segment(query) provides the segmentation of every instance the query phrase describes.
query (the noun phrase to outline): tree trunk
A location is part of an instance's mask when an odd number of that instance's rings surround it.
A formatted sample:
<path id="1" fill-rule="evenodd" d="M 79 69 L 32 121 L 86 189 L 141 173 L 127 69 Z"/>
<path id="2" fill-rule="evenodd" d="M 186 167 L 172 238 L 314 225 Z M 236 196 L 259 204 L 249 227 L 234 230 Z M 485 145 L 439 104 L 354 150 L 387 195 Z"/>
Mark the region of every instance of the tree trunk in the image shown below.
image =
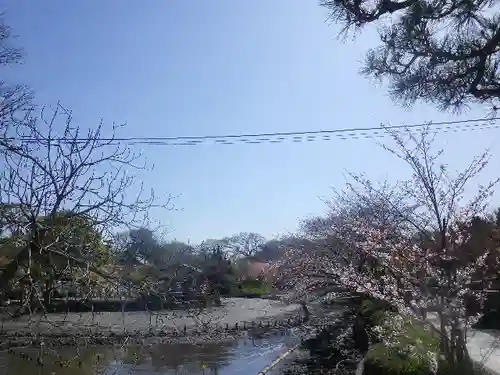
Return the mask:
<path id="1" fill-rule="evenodd" d="M 357 314 L 355 320 L 353 324 L 353 337 L 354 343 L 356 348 L 362 352 L 363 354 L 367 352 L 369 347 L 369 338 L 368 334 L 366 330 L 366 326 L 365 319 L 359 314 Z"/>
<path id="2" fill-rule="evenodd" d="M 43 297 L 43 301 L 45 308 L 48 308 L 50 306 L 51 300 L 50 296 L 51 292 L 51 285 L 50 280 L 46 280 L 45 283 Z"/>
<path id="3" fill-rule="evenodd" d="M 304 322 L 307 322 L 309 320 L 310 316 L 310 311 L 308 309 L 307 305 L 305 301 L 301 301 L 300 303 L 302 310 L 304 314 Z"/>
<path id="4" fill-rule="evenodd" d="M 47 279 L 45 281 L 44 293 L 43 298 L 45 308 L 49 308 L 51 304 L 51 298 L 53 287 L 53 279 L 52 274 L 49 274 Z"/>
<path id="5" fill-rule="evenodd" d="M 8 285 L 10 281 L 14 278 L 19 268 L 19 265 L 27 261 L 29 257 L 29 247 L 27 247 L 22 250 L 18 254 L 15 259 L 9 262 L 0 276 L 0 291 L 4 291 L 8 290 Z M 3 302 L 4 296 L 2 292 L 0 295 L 0 302 Z"/>
<path id="6" fill-rule="evenodd" d="M 217 289 L 216 291 L 215 289 L 214 294 L 214 301 L 216 306 L 221 306 L 222 302 L 221 304 L 221 299 L 220 294 Z"/>

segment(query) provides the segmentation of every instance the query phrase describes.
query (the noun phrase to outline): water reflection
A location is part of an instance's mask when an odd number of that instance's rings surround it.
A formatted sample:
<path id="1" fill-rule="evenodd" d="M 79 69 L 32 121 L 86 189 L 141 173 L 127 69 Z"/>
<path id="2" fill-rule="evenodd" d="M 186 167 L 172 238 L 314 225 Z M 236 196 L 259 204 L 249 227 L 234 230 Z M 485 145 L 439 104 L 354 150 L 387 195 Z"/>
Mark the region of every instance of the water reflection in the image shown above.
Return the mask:
<path id="1" fill-rule="evenodd" d="M 201 345 L 185 344 L 169 344 L 149 346 L 109 347 L 65 348 L 55 351 L 45 352 L 43 366 L 37 365 L 37 358 L 40 354 L 35 350 L 16 350 L 12 353 L 0 352 L 0 375 L 23 375 L 27 374 L 40 375 L 134 375 L 138 374 L 145 375 L 159 374 L 170 375 L 221 375 L 256 374 L 264 367 L 270 363 L 296 341 L 292 336 L 276 336 L 268 339 L 243 339 L 229 343 L 209 343 Z"/>

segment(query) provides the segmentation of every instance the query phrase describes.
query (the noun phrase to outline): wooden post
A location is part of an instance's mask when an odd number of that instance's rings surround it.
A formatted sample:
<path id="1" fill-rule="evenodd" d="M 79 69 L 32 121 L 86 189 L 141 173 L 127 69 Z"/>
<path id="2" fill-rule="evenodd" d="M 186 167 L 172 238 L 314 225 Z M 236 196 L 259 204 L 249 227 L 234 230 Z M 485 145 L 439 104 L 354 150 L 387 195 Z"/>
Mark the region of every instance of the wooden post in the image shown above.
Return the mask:
<path id="1" fill-rule="evenodd" d="M 125 332 L 125 303 L 124 299 L 122 299 L 121 304 L 122 310 L 121 308 L 122 316 L 122 322 L 123 332 Z"/>

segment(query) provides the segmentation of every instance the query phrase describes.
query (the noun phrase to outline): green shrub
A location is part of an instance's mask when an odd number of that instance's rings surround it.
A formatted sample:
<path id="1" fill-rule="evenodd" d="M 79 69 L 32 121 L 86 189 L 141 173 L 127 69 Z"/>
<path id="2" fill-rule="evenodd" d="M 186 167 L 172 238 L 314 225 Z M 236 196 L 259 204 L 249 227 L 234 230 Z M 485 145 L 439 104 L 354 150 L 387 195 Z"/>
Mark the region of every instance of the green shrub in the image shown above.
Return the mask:
<path id="1" fill-rule="evenodd" d="M 370 333 L 372 343 L 365 358 L 364 369 L 364 375 L 488 375 L 486 371 L 468 360 L 463 363 L 455 364 L 452 368 L 445 360 L 438 360 L 440 341 L 437 333 L 431 331 L 419 321 L 409 318 L 403 318 L 393 308 L 383 301 L 365 298 L 357 308 L 357 314 L 363 318 Z"/>
<path id="2" fill-rule="evenodd" d="M 380 338 L 380 342 L 372 346 L 366 356 L 365 369 L 364 373 L 372 375 L 425 375 L 435 373 L 437 366 L 437 354 L 439 351 L 439 341 L 437 337 L 420 323 L 413 320 L 404 318 L 399 315 L 391 313 L 386 313 L 381 325 L 377 326 L 374 330 Z"/>
<path id="3" fill-rule="evenodd" d="M 359 313 L 367 320 L 367 325 L 371 326 L 382 325 L 385 318 L 388 308 L 384 302 L 377 300 L 367 299 L 363 299 L 359 308 Z"/>

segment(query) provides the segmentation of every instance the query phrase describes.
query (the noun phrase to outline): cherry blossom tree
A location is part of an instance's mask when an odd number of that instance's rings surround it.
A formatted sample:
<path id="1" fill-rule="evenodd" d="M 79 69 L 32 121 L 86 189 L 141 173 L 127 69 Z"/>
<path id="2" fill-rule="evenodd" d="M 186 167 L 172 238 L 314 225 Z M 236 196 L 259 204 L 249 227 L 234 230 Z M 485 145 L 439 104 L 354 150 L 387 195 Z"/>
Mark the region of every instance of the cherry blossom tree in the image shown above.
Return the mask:
<path id="1" fill-rule="evenodd" d="M 329 216 L 320 220 L 310 220 L 303 225 L 304 234 L 312 239 L 314 245 L 307 247 L 290 247 L 285 257 L 273 266 L 280 269 L 280 285 L 290 298 L 301 299 L 308 295 L 318 296 L 334 286 L 340 287 L 388 302 L 397 309 L 401 315 L 417 319 L 440 335 L 441 351 L 449 364 L 463 363 L 468 357 L 466 346 L 467 330 L 477 317 L 470 314 L 468 307 L 471 302 L 482 304 L 493 279 L 486 276 L 488 267 L 499 267 L 499 253 L 497 248 L 476 252 L 472 255 L 467 251 L 472 221 L 486 212 L 488 200 L 499 180 L 495 180 L 480 188 L 470 200 L 465 202 L 466 188 L 486 167 L 490 156 L 488 152 L 475 157 L 463 171 L 454 175 L 440 161 L 443 150 L 433 151 L 434 136 L 428 128 L 418 133 L 399 133 L 386 129 L 394 142 L 394 146 L 381 145 L 389 152 L 406 163 L 412 173 L 411 178 L 393 185 L 387 183 L 376 185 L 363 175 L 350 173 L 345 190 L 335 193 L 335 197 L 329 204 Z"/>

